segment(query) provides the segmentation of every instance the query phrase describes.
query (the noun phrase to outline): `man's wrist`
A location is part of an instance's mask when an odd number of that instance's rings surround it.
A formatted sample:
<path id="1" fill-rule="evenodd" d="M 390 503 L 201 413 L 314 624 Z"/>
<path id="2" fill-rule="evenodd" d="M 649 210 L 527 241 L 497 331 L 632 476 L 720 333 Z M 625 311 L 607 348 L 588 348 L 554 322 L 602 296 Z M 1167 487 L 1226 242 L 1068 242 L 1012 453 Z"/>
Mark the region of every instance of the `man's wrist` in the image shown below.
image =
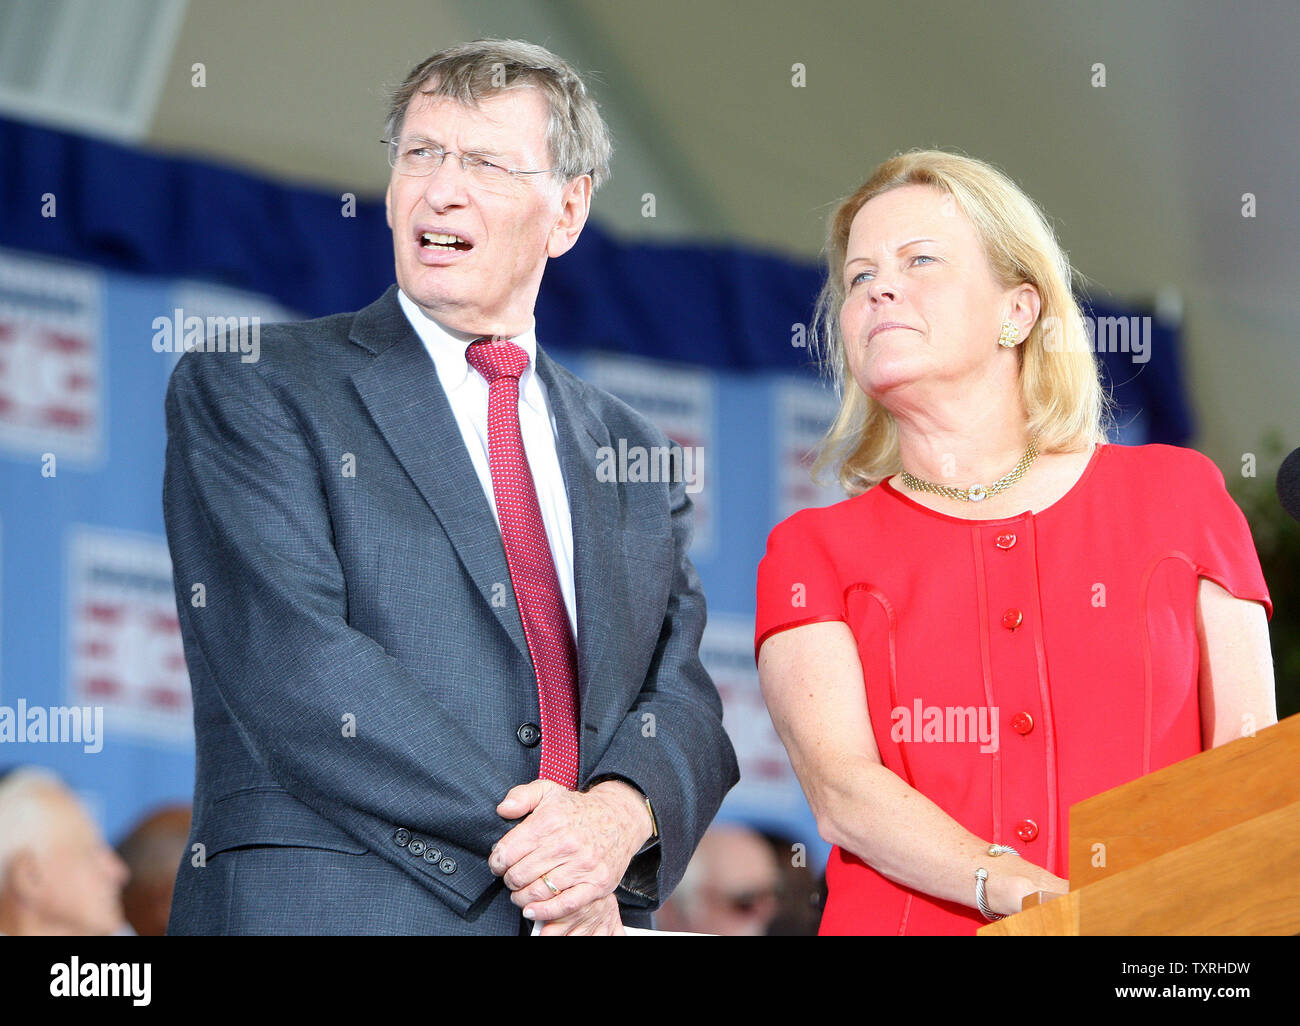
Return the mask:
<path id="1" fill-rule="evenodd" d="M 632 837 L 636 842 L 633 852 L 640 851 L 655 834 L 655 826 L 645 796 L 635 787 L 624 781 L 616 779 L 606 779 L 588 789 L 588 793 L 594 794 L 599 793 L 602 797 L 615 801 L 619 807 L 625 810 L 626 820 L 631 825 Z"/>
<path id="2" fill-rule="evenodd" d="M 659 829 L 647 797 L 634 782 L 617 774 L 596 776 L 584 790 L 589 793 L 598 792 L 599 799 L 617 807 L 619 820 L 628 826 L 627 843 L 632 847 L 625 849 L 628 859 L 616 892 L 620 902 L 636 908 L 651 908 L 659 902 L 658 876 L 661 866 Z"/>

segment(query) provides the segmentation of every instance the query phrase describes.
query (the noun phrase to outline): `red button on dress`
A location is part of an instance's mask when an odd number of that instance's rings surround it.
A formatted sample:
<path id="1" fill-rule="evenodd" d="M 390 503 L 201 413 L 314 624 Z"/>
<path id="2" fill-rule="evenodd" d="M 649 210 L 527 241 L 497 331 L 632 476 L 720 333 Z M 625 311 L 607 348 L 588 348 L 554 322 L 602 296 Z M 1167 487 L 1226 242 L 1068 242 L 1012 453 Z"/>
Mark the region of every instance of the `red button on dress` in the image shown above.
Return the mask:
<path id="1" fill-rule="evenodd" d="M 1017 540 L 1016 534 L 1011 532 L 1005 532 L 998 535 L 995 542 L 998 548 L 1003 549 L 1009 549 L 1015 545 Z"/>
<path id="2" fill-rule="evenodd" d="M 1022 711 L 1015 714 L 1011 721 L 1011 725 L 1014 730 L 1021 735 L 1025 735 L 1032 731 L 1034 725 L 1032 715 L 1027 712 Z"/>
<path id="3" fill-rule="evenodd" d="M 1002 617 L 1002 625 L 1009 630 L 1014 630 L 1023 622 L 1023 614 L 1019 609 L 1013 608 L 1009 608 L 1004 613 Z"/>
<path id="4" fill-rule="evenodd" d="M 1039 829 L 1035 821 L 1031 819 L 1026 819 L 1019 822 L 1016 827 L 1016 834 L 1019 839 L 1026 842 L 1033 841 L 1038 835 Z"/>

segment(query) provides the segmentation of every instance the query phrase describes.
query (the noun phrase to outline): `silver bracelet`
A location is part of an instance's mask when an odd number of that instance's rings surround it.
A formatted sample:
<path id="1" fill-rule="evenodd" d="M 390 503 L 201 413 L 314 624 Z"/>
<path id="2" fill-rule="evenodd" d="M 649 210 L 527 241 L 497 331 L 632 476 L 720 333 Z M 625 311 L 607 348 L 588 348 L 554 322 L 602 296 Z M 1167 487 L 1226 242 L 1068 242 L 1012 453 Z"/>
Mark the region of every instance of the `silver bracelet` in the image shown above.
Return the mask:
<path id="1" fill-rule="evenodd" d="M 984 867 L 980 867 L 975 870 L 975 882 L 976 902 L 979 910 L 989 921 L 995 921 L 1007 917 L 1003 914 L 995 913 L 989 908 L 986 898 L 986 882 L 989 874 Z M 1020 855 L 1017 850 L 1009 846 L 993 844 L 987 850 L 988 854 L 995 857 L 1004 854 Z"/>

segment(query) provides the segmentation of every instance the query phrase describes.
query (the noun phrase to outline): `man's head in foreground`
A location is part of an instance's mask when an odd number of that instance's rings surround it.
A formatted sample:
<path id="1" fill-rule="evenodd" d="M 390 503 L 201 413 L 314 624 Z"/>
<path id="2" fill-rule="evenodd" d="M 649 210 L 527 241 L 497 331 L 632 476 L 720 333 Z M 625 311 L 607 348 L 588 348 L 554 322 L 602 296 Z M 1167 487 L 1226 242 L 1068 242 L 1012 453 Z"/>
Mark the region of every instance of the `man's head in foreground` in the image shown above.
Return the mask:
<path id="1" fill-rule="evenodd" d="M 178 864 L 185 853 L 191 822 L 189 805 L 171 805 L 156 810 L 141 820 L 119 844 L 117 851 L 129 869 L 130 877 L 121 895 L 126 916 L 137 936 L 165 936 Z"/>
<path id="2" fill-rule="evenodd" d="M 386 196 L 387 218 L 392 230 L 397 284 L 424 312 L 448 329 L 478 335 L 515 335 L 528 330 L 546 259 L 560 256 L 574 245 L 587 219 L 593 192 L 607 176 L 611 147 L 607 128 L 580 78 L 566 62 L 542 47 L 514 40 L 479 40 L 443 50 L 417 65 L 393 94 L 385 133 L 392 170 Z"/>
<path id="3" fill-rule="evenodd" d="M 110 935 L 124 928 L 121 891 L 128 869 L 111 849 L 77 797 L 53 773 L 34 767 L 20 767 L 0 778 L 0 933 L 11 935 Z"/>
<path id="4" fill-rule="evenodd" d="M 680 883 L 656 917 L 656 927 L 663 930 L 724 935 L 763 935 L 777 913 L 780 884 L 779 866 L 773 848 L 758 832 L 738 823 L 716 823 L 705 833 Z"/>

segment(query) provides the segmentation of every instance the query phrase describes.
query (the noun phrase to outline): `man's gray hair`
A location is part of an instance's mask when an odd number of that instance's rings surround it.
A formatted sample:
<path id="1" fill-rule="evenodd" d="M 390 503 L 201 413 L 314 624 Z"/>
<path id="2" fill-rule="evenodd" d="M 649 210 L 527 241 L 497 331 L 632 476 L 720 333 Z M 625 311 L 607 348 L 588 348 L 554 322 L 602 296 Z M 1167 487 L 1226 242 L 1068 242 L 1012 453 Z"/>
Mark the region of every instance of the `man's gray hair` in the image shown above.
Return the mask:
<path id="1" fill-rule="evenodd" d="M 476 106 L 483 97 L 524 84 L 539 89 L 547 100 L 549 111 L 547 142 L 554 167 L 565 182 L 589 173 L 594 191 L 608 178 L 612 144 L 609 132 L 596 103 L 573 67 L 544 47 L 518 40 L 482 39 L 460 44 L 435 53 L 416 66 L 392 93 L 386 124 L 386 139 L 399 136 L 407 108 L 417 91 L 422 95 L 448 97 L 468 106 Z"/>
<path id="2" fill-rule="evenodd" d="M 0 780 L 0 890 L 2 890 L 12 861 L 23 850 L 38 848 L 43 836 L 47 833 L 46 826 L 50 813 L 47 800 L 52 792 L 65 790 L 65 786 L 58 776 L 46 769 L 34 766 L 23 766 L 6 773 Z"/>

